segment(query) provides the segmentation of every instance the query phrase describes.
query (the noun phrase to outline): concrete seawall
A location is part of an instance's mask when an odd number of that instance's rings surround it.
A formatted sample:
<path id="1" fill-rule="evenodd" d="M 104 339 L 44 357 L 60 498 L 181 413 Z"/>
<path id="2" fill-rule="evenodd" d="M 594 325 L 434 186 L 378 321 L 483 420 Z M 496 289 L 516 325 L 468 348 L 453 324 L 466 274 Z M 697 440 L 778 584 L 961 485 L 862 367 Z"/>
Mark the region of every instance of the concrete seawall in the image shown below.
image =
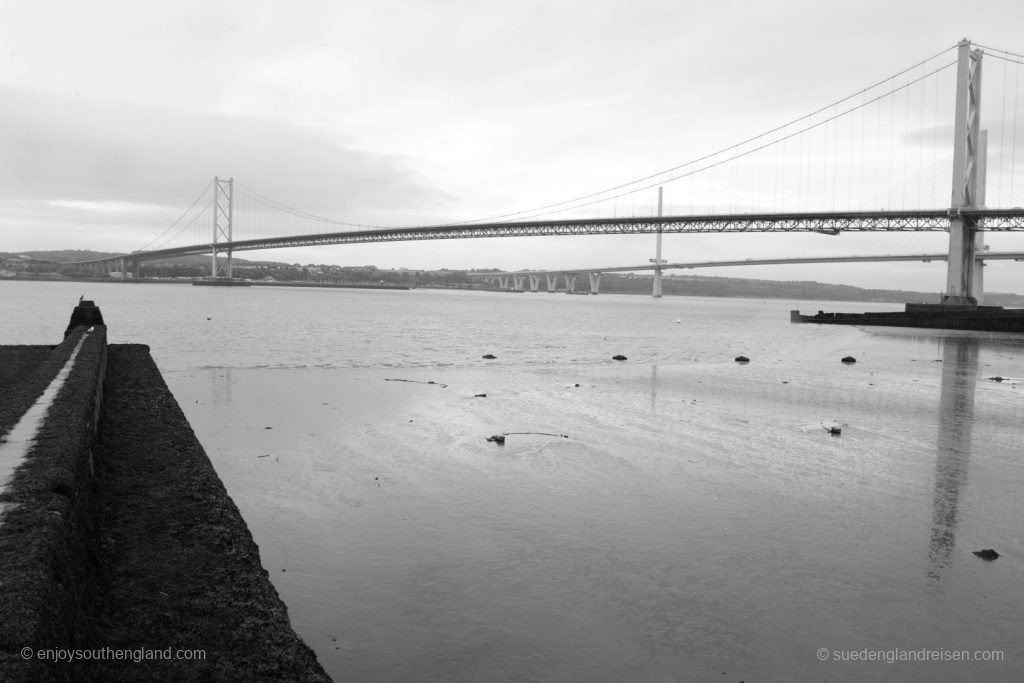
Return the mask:
<path id="1" fill-rule="evenodd" d="M 89 545 L 93 526 L 94 470 L 92 449 L 102 393 L 102 381 L 106 364 L 105 328 L 99 327 L 83 343 L 74 367 L 52 405 L 25 460 L 13 474 L 8 487 L 0 495 L 5 510 L 0 521 L 0 653 L 0 680 L 46 680 L 37 662 L 21 660 L 20 648 L 38 644 L 85 642 L 88 632 L 93 579 Z M 80 327 L 65 338 L 27 382 L 28 393 L 40 393 L 67 360 L 86 330 Z M 12 392 L 27 410 L 25 392 Z"/>
<path id="2" fill-rule="evenodd" d="M 0 431 L 9 430 L 13 409 L 26 410 L 57 373 L 84 334 L 85 338 L 69 375 L 50 407 L 33 443 L 0 497 L 0 679 L 4 681 L 228 680 L 329 681 L 312 652 L 292 630 L 286 610 L 261 564 L 257 546 L 144 345 L 107 345 L 104 326 L 75 326 L 57 347 L 20 347 L 0 358 L 30 359 L 29 368 L 0 369 L 0 378 L 14 378 L 0 414 Z M 55 650 L 77 651 L 77 659 L 56 661 Z"/>

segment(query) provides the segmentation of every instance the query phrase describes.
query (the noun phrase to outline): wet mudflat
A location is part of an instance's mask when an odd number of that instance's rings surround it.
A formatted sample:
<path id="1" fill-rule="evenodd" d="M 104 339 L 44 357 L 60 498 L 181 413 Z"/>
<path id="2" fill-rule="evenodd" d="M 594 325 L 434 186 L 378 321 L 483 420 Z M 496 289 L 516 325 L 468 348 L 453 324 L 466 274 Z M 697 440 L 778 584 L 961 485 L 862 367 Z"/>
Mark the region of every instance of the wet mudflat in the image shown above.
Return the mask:
<path id="1" fill-rule="evenodd" d="M 1012 679 L 1024 673 L 1024 649 L 1016 634 L 1024 609 L 1018 588 L 1024 573 L 1021 443 L 1024 354 L 1020 338 L 789 325 L 790 302 L 502 295 L 443 292 L 261 292 L 209 293 L 178 313 L 199 339 L 171 330 L 152 352 L 246 521 L 296 627 L 336 680 L 915 680 Z M 1002 662 L 852 662 L 844 652 L 1002 650 Z M 127 294 L 113 306 L 126 321 L 141 305 Z M 269 307 L 281 313 L 273 327 L 254 320 Z M 104 305 L 112 337 L 139 332 L 119 329 Z M 972 552 L 995 548 L 1000 558 L 987 563 Z M 486 439 L 509 432 L 503 446 Z"/>

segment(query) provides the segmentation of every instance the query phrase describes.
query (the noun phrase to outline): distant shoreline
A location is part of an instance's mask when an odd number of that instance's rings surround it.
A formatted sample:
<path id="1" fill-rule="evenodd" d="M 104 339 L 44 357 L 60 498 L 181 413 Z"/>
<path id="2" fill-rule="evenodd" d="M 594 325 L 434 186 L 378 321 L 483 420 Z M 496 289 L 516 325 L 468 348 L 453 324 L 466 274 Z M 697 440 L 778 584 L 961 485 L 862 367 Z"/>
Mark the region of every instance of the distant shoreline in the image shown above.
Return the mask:
<path id="1" fill-rule="evenodd" d="M 869 290 L 851 286 L 812 282 L 772 281 L 711 276 L 695 278 L 691 283 L 692 291 L 672 291 L 674 278 L 665 278 L 664 297 L 698 297 L 808 301 L 846 301 L 858 303 L 938 303 L 939 292 L 918 292 L 902 290 Z M 295 281 L 263 281 L 253 280 L 252 286 L 274 287 L 395 290 L 402 291 L 426 289 L 436 290 L 489 291 L 498 293 L 506 291 L 478 283 L 466 283 L 406 285 L 374 282 L 356 283 L 342 283 Z M 122 280 L 114 278 L 102 278 L 6 277 L 0 281 L 41 282 L 67 282 L 133 284 L 191 284 L 195 278 Z M 605 276 L 602 280 L 600 296 L 612 294 L 650 297 L 651 278 L 617 278 Z M 986 292 L 986 303 L 1011 308 L 1024 308 L 1024 296 L 1008 293 Z M 590 294 L 585 291 L 578 291 L 574 294 Z M 542 289 L 535 293 L 546 294 L 546 290 Z M 557 294 L 566 294 L 560 289 Z"/>

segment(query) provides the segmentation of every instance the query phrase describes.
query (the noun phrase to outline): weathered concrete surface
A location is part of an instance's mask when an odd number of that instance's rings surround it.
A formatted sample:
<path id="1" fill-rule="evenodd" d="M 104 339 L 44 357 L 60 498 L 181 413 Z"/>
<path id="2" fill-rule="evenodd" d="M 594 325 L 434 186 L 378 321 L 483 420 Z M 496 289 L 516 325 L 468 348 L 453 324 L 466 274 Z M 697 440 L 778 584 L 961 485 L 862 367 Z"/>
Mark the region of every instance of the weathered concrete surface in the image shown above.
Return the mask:
<path id="1" fill-rule="evenodd" d="M 61 347 L 37 345 L 0 346 L 0 436 L 8 431 L 20 418 L 44 390 L 49 382 L 57 373 L 74 346 L 62 343 Z"/>
<path id="2" fill-rule="evenodd" d="M 23 658 L 21 648 L 81 647 L 92 635 L 91 616 L 94 597 L 91 555 L 93 485 L 91 449 L 98 415 L 106 353 L 105 327 L 97 327 L 83 343 L 74 367 L 53 402 L 31 448 L 0 498 L 11 506 L 3 514 L 0 530 L 0 680 L 76 680 L 75 666 L 67 666 L 61 671 L 51 671 L 35 657 Z M 22 381 L 18 394 L 32 397 L 21 402 L 26 410 L 64 364 L 86 328 L 78 328 Z"/>
<path id="3" fill-rule="evenodd" d="M 99 484 L 96 507 L 97 627 L 98 640 L 111 647 L 140 648 L 206 649 L 205 661 L 106 662 L 89 673 L 102 680 L 232 680 L 315 681 L 328 680 L 312 652 L 291 629 L 286 608 L 270 582 L 249 531 L 144 345 L 111 345 L 106 386 L 105 415 L 99 431 L 97 454 Z"/>
<path id="4" fill-rule="evenodd" d="M 328 681 L 314 654 L 291 629 L 286 608 L 267 577 L 252 537 L 144 345 L 106 346 L 106 328 L 97 324 L 84 342 L 73 369 L 50 408 L 35 441 L 0 498 L 8 506 L 0 522 L 0 681 L 256 681 Z M 87 328 L 78 324 L 58 347 L 0 347 L 0 434 L 12 427 L 58 372 Z M 137 654 L 143 650 L 203 651 L 201 659 L 115 659 L 114 651 L 130 649 Z M 40 651 L 77 650 L 81 659 L 57 661 L 40 657 Z"/>

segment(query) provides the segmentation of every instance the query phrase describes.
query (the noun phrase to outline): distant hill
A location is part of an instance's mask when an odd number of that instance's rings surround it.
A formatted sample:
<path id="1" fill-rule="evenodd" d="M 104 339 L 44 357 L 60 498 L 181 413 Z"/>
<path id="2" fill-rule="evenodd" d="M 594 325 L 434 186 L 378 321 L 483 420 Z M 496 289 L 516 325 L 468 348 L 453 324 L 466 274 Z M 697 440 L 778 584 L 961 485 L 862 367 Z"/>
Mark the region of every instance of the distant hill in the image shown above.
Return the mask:
<path id="1" fill-rule="evenodd" d="M 117 252 L 102 252 L 87 250 L 52 250 L 44 251 L 0 252 L 0 260 L 11 261 L 24 257 L 39 261 L 61 263 L 102 259 L 121 256 L 124 254 Z M 210 261 L 210 255 L 192 255 L 190 256 L 180 256 L 149 262 L 155 264 L 209 265 Z M 270 261 L 253 261 L 233 256 L 233 262 L 242 264 L 255 265 L 288 265 Z"/>
<path id="2" fill-rule="evenodd" d="M 782 281 L 689 275 L 670 275 L 663 277 L 663 295 L 714 296 L 746 298 L 777 298 L 798 300 L 853 301 L 898 303 L 939 302 L 938 292 L 924 292 L 882 289 L 867 289 L 846 285 L 823 283 L 812 281 Z M 653 275 L 628 275 L 604 274 L 601 279 L 600 292 L 651 295 Z M 985 304 L 1013 307 L 1024 307 L 1024 295 L 985 292 Z"/>
<path id="3" fill-rule="evenodd" d="M 0 252 L 0 260 L 11 261 L 30 259 L 38 261 L 62 263 L 76 261 L 98 259 L 119 256 L 119 253 L 88 251 L 90 250 L 52 250 L 45 251 Z"/>

